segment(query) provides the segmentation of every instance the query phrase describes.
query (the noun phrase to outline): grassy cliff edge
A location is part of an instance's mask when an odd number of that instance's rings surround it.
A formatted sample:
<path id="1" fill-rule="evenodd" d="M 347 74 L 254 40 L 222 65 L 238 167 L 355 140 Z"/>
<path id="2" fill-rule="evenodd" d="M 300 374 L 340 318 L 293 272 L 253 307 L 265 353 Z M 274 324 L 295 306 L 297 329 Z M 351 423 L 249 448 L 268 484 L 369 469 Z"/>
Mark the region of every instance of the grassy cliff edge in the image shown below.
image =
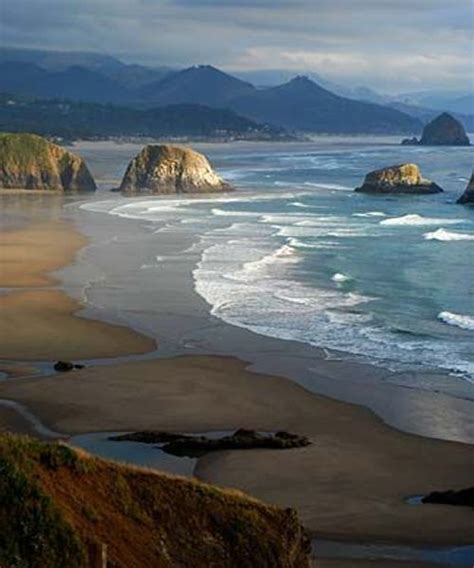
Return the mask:
<path id="1" fill-rule="evenodd" d="M 133 568 L 185 566 L 202 567 L 258 567 L 309 568 L 307 538 L 294 511 L 266 505 L 237 491 L 223 490 L 200 482 L 109 462 L 75 450 L 61 443 L 44 443 L 25 436 L 1 434 L 0 442 L 0 565 L 10 568 L 89 567 L 87 556 L 88 546 L 93 542 L 107 544 L 108 566 Z"/>

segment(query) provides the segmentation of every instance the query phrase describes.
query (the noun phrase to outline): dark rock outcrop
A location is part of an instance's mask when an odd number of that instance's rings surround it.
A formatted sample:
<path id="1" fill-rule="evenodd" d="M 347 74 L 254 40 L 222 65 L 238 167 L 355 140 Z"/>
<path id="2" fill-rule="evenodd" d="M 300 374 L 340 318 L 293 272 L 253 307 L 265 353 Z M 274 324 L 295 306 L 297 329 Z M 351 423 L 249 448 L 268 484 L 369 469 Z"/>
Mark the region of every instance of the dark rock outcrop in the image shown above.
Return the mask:
<path id="1" fill-rule="evenodd" d="M 167 453 L 179 456 L 198 457 L 208 452 L 221 450 L 250 449 L 287 449 L 305 447 L 311 443 L 308 438 L 282 431 L 274 434 L 263 434 L 253 430 L 239 429 L 234 434 L 217 438 L 210 438 L 206 436 L 196 436 L 155 431 L 145 431 L 109 437 L 110 440 L 119 441 L 132 441 L 150 444 L 163 444 L 161 449 Z"/>
<path id="2" fill-rule="evenodd" d="M 470 180 L 465 191 L 461 197 L 459 198 L 458 203 L 463 204 L 474 204 L 474 172 L 473 172 Z"/>
<path id="3" fill-rule="evenodd" d="M 0 188 L 11 189 L 70 191 L 93 191 L 97 188 L 94 180 L 82 158 L 37 135 L 25 133 L 1 133 L 0 138 Z"/>
<path id="4" fill-rule="evenodd" d="M 443 113 L 425 125 L 421 139 L 413 138 L 402 140 L 402 145 L 406 145 L 449 146 L 470 146 L 470 141 L 461 123 L 451 115 L 447 113 Z"/>
<path id="5" fill-rule="evenodd" d="M 373 171 L 366 175 L 363 185 L 354 190 L 358 192 L 388 194 L 425 194 L 438 193 L 444 191 L 438 185 L 422 177 L 419 168 L 416 164 L 407 163 L 393 166 Z"/>
<path id="6" fill-rule="evenodd" d="M 429 493 L 428 495 L 422 498 L 422 504 L 444 504 L 449 505 L 474 507 L 474 486 L 469 488 L 457 491 L 453 490 L 443 491 L 441 492 L 437 491 Z"/>
<path id="7" fill-rule="evenodd" d="M 125 193 L 149 192 L 162 194 L 181 193 L 195 193 L 216 192 L 230 190 L 231 188 L 224 180 L 215 173 L 205 156 L 191 149 L 168 145 L 148 145 L 130 162 L 119 189 Z"/>
<path id="8" fill-rule="evenodd" d="M 71 362 L 67 361 L 57 361 L 54 365 L 54 370 L 58 372 L 67 372 L 71 371 L 75 369 L 79 370 L 84 368 L 86 366 L 82 364 L 75 364 Z"/>

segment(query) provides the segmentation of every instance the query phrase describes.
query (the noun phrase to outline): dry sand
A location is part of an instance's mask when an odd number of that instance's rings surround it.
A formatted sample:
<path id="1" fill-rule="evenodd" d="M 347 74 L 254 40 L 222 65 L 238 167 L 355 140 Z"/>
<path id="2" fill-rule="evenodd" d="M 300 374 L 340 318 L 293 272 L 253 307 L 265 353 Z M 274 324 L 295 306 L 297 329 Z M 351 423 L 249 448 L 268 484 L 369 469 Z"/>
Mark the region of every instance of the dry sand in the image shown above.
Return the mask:
<path id="1" fill-rule="evenodd" d="M 45 287 L 54 285 L 56 281 L 48 272 L 58 269 L 72 260 L 74 256 L 86 243 L 86 239 L 71 227 L 61 222 L 51 222 L 32 226 L 24 229 L 3 232 L 0 244 L 0 287 L 21 289 L 0 295 L 0 359 L 30 361 L 34 360 L 87 359 L 118 356 L 124 354 L 149 352 L 155 348 L 154 341 L 122 326 L 114 325 L 74 316 L 81 308 L 80 304 L 58 289 Z"/>
<path id="2" fill-rule="evenodd" d="M 49 273 L 71 262 L 74 255 L 88 242 L 85 238 L 71 227 L 61 222 L 38 223 L 25 229 L 6 231 L 2 231 L 0 246 L 0 287 L 30 287 L 47 286 L 58 282 Z"/>

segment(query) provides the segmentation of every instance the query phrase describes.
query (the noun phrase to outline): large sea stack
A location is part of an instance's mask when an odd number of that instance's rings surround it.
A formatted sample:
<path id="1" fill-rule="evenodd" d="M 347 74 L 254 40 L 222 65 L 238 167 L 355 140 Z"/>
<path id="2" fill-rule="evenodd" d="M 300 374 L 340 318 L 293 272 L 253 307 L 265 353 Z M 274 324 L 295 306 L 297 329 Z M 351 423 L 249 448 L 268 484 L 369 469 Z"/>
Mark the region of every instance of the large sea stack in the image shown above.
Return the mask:
<path id="1" fill-rule="evenodd" d="M 358 192 L 388 194 L 429 194 L 442 192 L 444 190 L 433 182 L 422 177 L 419 168 L 416 164 L 408 163 L 393 166 L 373 171 L 366 175 L 363 185 L 354 190 Z"/>
<path id="2" fill-rule="evenodd" d="M 205 156 L 191 149 L 168 145 L 148 145 L 130 162 L 120 187 L 120 191 L 127 193 L 148 192 L 158 194 L 187 193 L 197 193 L 216 192 L 230 190 L 231 186 L 214 172 L 209 162 Z"/>
<path id="3" fill-rule="evenodd" d="M 470 146 L 470 141 L 462 124 L 450 114 L 446 113 L 442 113 L 424 127 L 423 133 L 420 141 L 416 138 L 406 139 L 402 141 L 402 145 L 449 146 Z"/>
<path id="4" fill-rule="evenodd" d="M 64 191 L 95 191 L 96 185 L 83 159 L 38 135 L 26 133 L 0 133 L 0 188 L 9 189 L 43 190 Z"/>
<path id="5" fill-rule="evenodd" d="M 474 204 L 474 173 L 473 171 L 471 178 L 463 195 L 459 198 L 458 203 L 463 204 Z"/>

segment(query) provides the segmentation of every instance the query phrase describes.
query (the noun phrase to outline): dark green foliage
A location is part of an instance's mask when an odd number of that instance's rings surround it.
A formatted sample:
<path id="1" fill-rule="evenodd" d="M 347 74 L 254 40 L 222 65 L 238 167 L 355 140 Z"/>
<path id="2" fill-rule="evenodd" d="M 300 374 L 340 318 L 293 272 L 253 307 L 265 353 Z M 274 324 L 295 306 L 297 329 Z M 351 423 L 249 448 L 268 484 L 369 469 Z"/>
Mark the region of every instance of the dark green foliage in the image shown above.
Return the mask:
<path id="1" fill-rule="evenodd" d="M 5 568 L 60 568 L 65 567 L 72 568 L 85 566 L 84 548 L 71 527 L 65 522 L 49 497 L 41 489 L 33 474 L 28 452 L 37 453 L 50 464 L 58 464 L 70 461 L 70 456 L 64 451 L 69 449 L 56 445 L 47 447 L 46 453 L 44 446 L 23 438 L 10 438 L 5 444 L 3 438 L 0 448 L 0 567 Z"/>
<path id="2" fill-rule="evenodd" d="M 217 109 L 197 104 L 182 104 L 143 110 L 105 104 L 51 100 L 38 100 L 0 94 L 0 130 L 15 132 L 27 131 L 51 137 L 61 137 L 67 139 L 121 137 L 183 137 L 248 138 L 267 139 L 288 137 L 283 130 L 259 124 L 225 109 Z"/>

